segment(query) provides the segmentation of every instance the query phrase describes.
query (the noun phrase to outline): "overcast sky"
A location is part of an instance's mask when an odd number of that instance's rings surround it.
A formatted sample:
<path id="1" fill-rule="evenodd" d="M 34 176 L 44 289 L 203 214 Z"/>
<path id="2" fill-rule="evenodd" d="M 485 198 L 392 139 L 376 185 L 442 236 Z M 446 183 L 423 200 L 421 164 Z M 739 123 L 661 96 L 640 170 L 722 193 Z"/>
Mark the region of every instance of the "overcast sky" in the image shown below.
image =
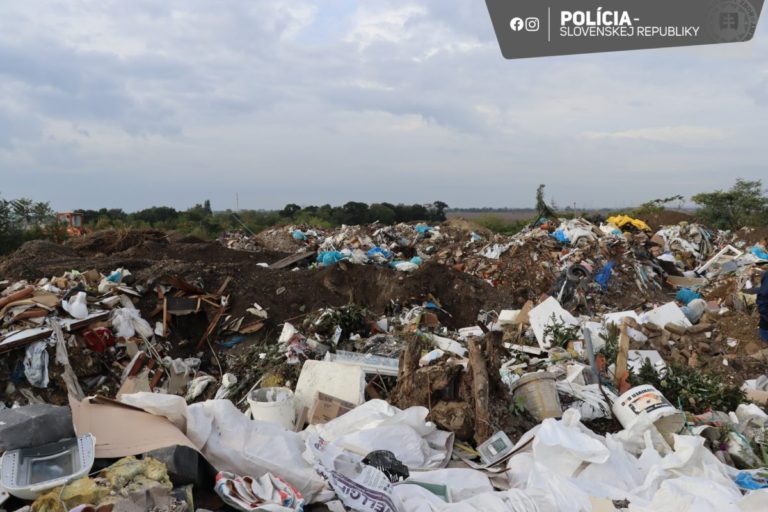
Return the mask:
<path id="1" fill-rule="evenodd" d="M 752 43 L 507 61 L 501 57 L 484 1 L 478 0 L 78 0 L 57 1 L 27 0 L 0 2 L 0 195 L 50 201 L 55 209 L 120 207 L 130 211 L 158 204 L 185 208 L 209 198 L 214 209 L 234 208 L 236 192 L 242 208 L 275 208 L 287 204 L 342 204 L 348 200 L 403 202 L 445 201 L 452 206 L 530 206 L 539 182 L 560 205 L 595 206 L 633 205 L 654 198 L 728 187 L 736 177 L 766 177 L 768 119 L 768 30 L 763 19 Z"/>

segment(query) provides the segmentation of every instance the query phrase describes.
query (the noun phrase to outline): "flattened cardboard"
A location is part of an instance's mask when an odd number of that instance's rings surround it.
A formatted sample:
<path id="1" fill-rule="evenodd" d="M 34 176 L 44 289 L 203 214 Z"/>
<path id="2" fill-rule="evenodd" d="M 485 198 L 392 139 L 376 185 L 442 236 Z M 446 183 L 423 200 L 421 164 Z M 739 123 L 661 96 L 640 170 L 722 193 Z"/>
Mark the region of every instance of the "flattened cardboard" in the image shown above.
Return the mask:
<path id="1" fill-rule="evenodd" d="M 166 418 L 148 413 L 138 408 L 103 397 L 86 398 L 82 402 L 71 396 L 69 401 L 72 412 L 73 424 L 77 435 L 92 433 L 96 438 L 96 458 L 118 458 L 131 455 L 138 455 L 153 450 L 179 445 L 196 449 L 192 442 L 175 426 Z"/>
<path id="2" fill-rule="evenodd" d="M 321 424 L 326 423 L 344 414 L 357 407 L 356 405 L 324 393 L 318 392 L 314 403 L 309 412 L 308 418 L 309 424 Z"/>

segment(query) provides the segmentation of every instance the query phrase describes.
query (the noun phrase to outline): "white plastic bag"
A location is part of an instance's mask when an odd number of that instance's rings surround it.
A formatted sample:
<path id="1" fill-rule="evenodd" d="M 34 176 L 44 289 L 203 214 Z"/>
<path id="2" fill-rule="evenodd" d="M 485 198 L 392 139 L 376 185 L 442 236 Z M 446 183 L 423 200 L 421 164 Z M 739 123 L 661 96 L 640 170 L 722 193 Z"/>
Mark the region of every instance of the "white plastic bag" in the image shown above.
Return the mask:
<path id="1" fill-rule="evenodd" d="M 452 434 L 438 430 L 435 425 L 425 420 L 429 411 L 423 407 L 411 407 L 403 411 L 382 400 L 370 400 L 349 412 L 327 423 L 308 427 L 306 431 L 307 435 L 316 433 L 327 442 L 335 444 L 362 457 L 375 450 L 388 450 L 394 453 L 397 459 L 412 469 L 433 469 L 445 466 L 450 456 L 447 448 L 452 442 Z M 318 462 L 309 451 L 306 459 L 313 464 Z"/>
<path id="2" fill-rule="evenodd" d="M 117 337 L 127 339 L 133 337 L 137 332 L 142 336 L 147 339 L 152 337 L 154 330 L 147 321 L 142 318 L 138 310 L 131 308 L 119 308 L 112 311 L 112 324 L 115 329 Z"/>
<path id="3" fill-rule="evenodd" d="M 40 341 L 32 344 L 27 347 L 24 362 L 24 373 L 29 383 L 33 386 L 40 388 L 47 388 L 49 381 L 48 367 L 49 359 L 46 341 Z"/>
<path id="4" fill-rule="evenodd" d="M 85 292 L 79 292 L 65 301 L 61 301 L 62 308 L 74 318 L 77 319 L 85 319 L 88 315 L 87 300 L 87 296 Z"/>
<path id="5" fill-rule="evenodd" d="M 298 489 L 308 503 L 330 499 L 333 495 L 327 488 L 325 482 L 301 456 L 305 446 L 304 440 L 300 434 L 286 430 L 273 423 L 250 420 L 228 400 L 211 400 L 187 406 L 187 436 L 217 470 L 259 477 L 269 472 L 280 477 Z"/>

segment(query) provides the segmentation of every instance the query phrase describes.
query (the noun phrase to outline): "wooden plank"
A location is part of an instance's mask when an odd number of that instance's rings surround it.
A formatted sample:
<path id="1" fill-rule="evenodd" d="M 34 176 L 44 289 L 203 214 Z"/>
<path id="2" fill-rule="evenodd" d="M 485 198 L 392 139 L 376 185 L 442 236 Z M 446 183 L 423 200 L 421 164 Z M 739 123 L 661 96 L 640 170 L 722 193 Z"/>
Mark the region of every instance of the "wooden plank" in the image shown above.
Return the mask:
<path id="1" fill-rule="evenodd" d="M 486 441 L 493 433 L 490 421 L 489 394 L 489 381 L 488 370 L 486 364 L 486 359 L 483 354 L 482 349 L 481 340 L 475 338 L 469 341 L 469 361 L 472 374 L 472 386 L 475 410 L 475 431 L 474 440 L 478 445 Z"/>
<path id="2" fill-rule="evenodd" d="M 299 252 L 284 258 L 274 263 L 270 264 L 268 268 L 273 269 L 281 269 L 310 258 L 316 256 L 316 251 L 309 251 L 307 252 Z"/>
<path id="3" fill-rule="evenodd" d="M 630 338 L 628 334 L 628 323 L 625 317 L 620 327 L 620 332 L 618 344 L 618 351 L 616 363 L 615 378 L 616 376 L 616 385 L 618 389 L 621 389 L 622 383 L 628 376 L 628 355 L 630 344 Z"/>

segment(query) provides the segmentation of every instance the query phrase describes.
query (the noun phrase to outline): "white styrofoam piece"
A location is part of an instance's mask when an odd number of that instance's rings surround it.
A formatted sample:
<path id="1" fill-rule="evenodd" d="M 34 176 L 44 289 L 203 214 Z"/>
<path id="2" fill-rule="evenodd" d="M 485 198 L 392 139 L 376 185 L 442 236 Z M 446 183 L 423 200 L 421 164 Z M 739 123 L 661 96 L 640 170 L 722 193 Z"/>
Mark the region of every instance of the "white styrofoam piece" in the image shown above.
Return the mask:
<path id="1" fill-rule="evenodd" d="M 364 403 L 365 373 L 362 367 L 356 365 L 325 361 L 307 360 L 303 366 L 295 390 L 295 399 L 296 411 L 299 415 L 304 407 L 310 408 L 315 400 L 317 391 L 357 405 Z"/>
<path id="2" fill-rule="evenodd" d="M 633 319 L 639 322 L 639 317 L 635 312 L 630 310 L 630 311 L 615 312 L 611 313 L 607 313 L 603 315 L 605 325 L 612 324 L 620 325 L 624 318 L 628 317 Z"/>
<path id="3" fill-rule="evenodd" d="M 461 357 L 465 357 L 468 351 L 468 350 L 455 340 L 433 334 L 427 336 L 430 336 L 432 341 L 436 344 L 439 349 L 446 351 L 451 352 Z"/>
<path id="4" fill-rule="evenodd" d="M 516 310 L 502 310 L 499 314 L 498 319 L 498 323 L 503 326 L 504 325 L 514 324 L 516 321 L 521 311 L 520 308 Z"/>
<path id="5" fill-rule="evenodd" d="M 550 297 L 529 311 L 529 320 L 535 336 L 541 348 L 546 350 L 550 348 L 551 340 L 545 339 L 544 332 L 545 328 L 552 322 L 552 315 L 554 314 L 556 318 L 568 325 L 578 325 L 578 321 L 569 312 L 562 308 L 558 301 L 554 297 Z"/>
<path id="6" fill-rule="evenodd" d="M 651 322 L 658 326 L 663 327 L 669 323 L 672 323 L 684 327 L 689 327 L 693 325 L 691 323 L 686 317 L 682 310 L 673 302 L 669 302 L 641 315 L 641 323 L 646 323 Z"/>

